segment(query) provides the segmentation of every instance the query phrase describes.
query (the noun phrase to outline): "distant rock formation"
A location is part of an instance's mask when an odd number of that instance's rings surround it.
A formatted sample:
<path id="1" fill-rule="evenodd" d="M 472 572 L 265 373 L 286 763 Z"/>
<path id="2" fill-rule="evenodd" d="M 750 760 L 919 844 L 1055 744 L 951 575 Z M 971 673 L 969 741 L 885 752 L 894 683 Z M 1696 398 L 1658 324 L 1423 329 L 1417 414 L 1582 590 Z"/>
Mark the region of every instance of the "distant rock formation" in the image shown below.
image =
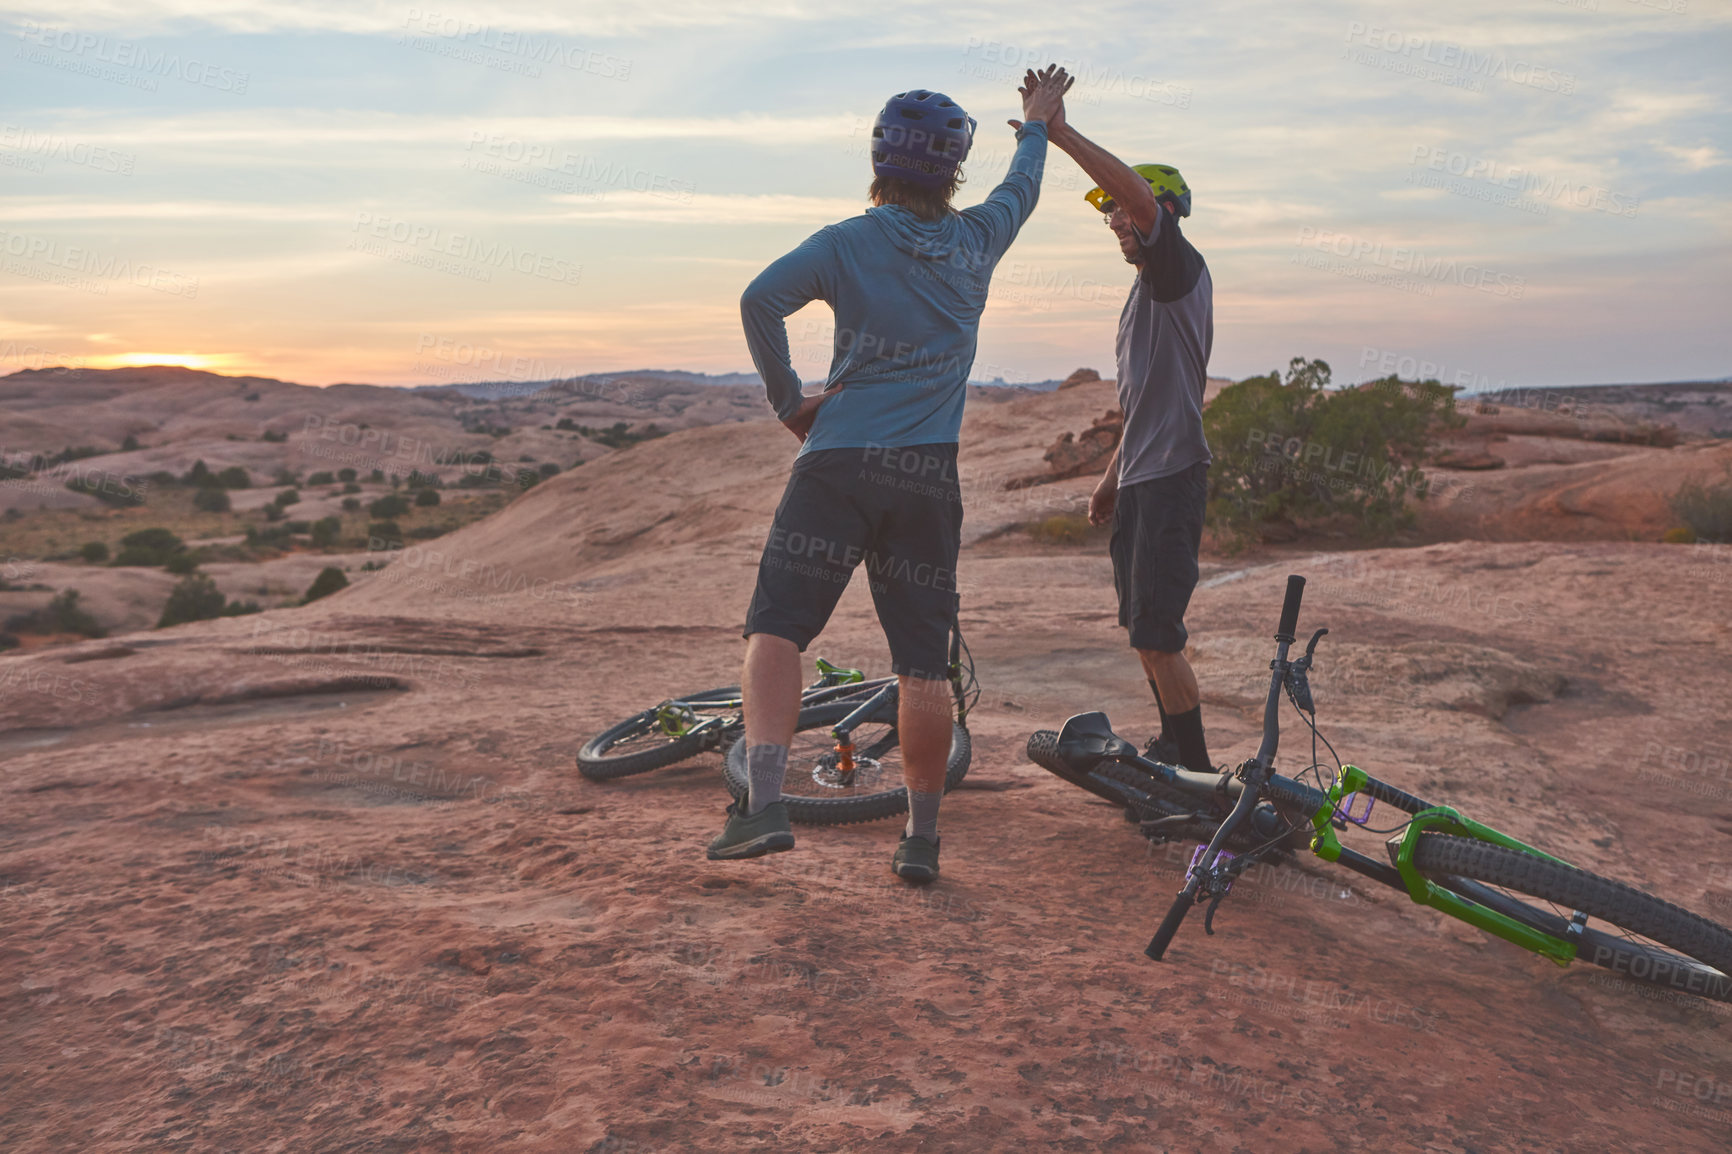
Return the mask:
<path id="1" fill-rule="evenodd" d="M 1047 472 L 1013 479 L 1006 483 L 1005 489 L 1020 489 L 1102 471 L 1118 446 L 1123 434 L 1123 412 L 1115 408 L 1107 412 L 1079 435 L 1066 432 L 1051 445 L 1044 455 L 1047 466 Z"/>
<path id="2" fill-rule="evenodd" d="M 1087 383 L 1102 380 L 1097 371 L 1089 368 L 1078 368 L 1057 386 L 1059 390 L 1072 388 Z"/>

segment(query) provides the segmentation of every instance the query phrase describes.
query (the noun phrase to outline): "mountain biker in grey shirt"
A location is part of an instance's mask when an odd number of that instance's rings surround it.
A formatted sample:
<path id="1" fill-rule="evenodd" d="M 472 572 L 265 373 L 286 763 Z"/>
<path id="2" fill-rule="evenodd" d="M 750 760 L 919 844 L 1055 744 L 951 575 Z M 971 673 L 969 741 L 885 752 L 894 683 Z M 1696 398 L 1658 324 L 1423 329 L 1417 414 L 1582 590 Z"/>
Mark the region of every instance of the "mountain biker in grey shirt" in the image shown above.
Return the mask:
<path id="1" fill-rule="evenodd" d="M 1162 164 L 1130 167 L 1071 127 L 1063 110 L 1048 120 L 1049 142 L 1072 157 L 1099 184 L 1086 198 L 1104 214 L 1125 259 L 1138 273 L 1121 316 L 1117 337 L 1117 390 L 1124 417 L 1122 441 L 1089 503 L 1090 522 L 1113 525 L 1111 552 L 1120 607 L 1119 624 L 1126 627 L 1156 698 L 1162 729 L 1148 745 L 1158 759 L 1211 773 L 1195 675 L 1184 655 L 1188 634 L 1182 621 L 1196 583 L 1211 453 L 1202 428 L 1202 404 L 1212 337 L 1212 282 L 1205 261 L 1183 235 L 1179 221 L 1190 214 L 1191 192 L 1176 169 Z"/>

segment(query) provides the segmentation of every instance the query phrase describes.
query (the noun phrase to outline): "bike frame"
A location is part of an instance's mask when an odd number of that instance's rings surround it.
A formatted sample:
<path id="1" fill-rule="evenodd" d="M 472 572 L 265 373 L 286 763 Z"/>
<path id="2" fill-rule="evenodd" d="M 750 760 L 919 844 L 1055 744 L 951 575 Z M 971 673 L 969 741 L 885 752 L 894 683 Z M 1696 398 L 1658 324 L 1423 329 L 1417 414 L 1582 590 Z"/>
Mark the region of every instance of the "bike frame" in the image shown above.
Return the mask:
<path id="1" fill-rule="evenodd" d="M 1576 957 L 1584 915 L 1578 914 L 1548 931 L 1535 926 L 1534 911 L 1479 883 L 1460 878 L 1447 889 L 1421 874 L 1411 860 L 1420 835 L 1435 832 L 1478 839 L 1569 864 L 1447 807 L 1430 804 L 1351 765 L 1342 766 L 1329 789 L 1323 792 L 1272 771 L 1279 744 L 1279 700 L 1285 690 L 1301 709 L 1314 714 L 1306 675 L 1317 642 L 1328 630 L 1318 630 L 1302 658 L 1289 661 L 1305 580 L 1297 575 L 1289 577 L 1265 709 L 1263 739 L 1257 754 L 1231 773 L 1206 774 L 1174 768 L 1148 759 L 1114 733 L 1104 713 L 1078 714 L 1067 721 L 1059 736 L 1058 755 L 1069 764 L 1086 764 L 1103 757 L 1132 766 L 1180 792 L 1232 807 L 1188 871 L 1185 883 L 1145 952 L 1160 961 L 1190 907 L 1211 900 L 1210 917 L 1238 874 L 1268 851 L 1237 855 L 1223 853 L 1224 845 L 1249 822 L 1252 833 L 1272 837 L 1270 849 L 1281 840 L 1283 830 L 1310 828 L 1309 848 L 1316 856 L 1407 894 L 1413 900 L 1566 966 Z M 1343 846 L 1336 834 L 1348 824 L 1365 825 L 1377 800 L 1411 815 L 1392 866 Z M 1356 798 L 1366 798 L 1364 813 L 1355 814 Z M 1190 820 L 1184 815 L 1151 823 Z"/>

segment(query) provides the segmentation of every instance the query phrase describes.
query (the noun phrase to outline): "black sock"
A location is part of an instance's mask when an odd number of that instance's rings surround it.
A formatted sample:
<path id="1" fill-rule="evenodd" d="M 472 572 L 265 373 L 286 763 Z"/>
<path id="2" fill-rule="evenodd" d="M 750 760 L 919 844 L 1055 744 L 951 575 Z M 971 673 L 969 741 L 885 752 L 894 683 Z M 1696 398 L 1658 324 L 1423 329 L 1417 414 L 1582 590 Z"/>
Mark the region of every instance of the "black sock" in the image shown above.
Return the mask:
<path id="1" fill-rule="evenodd" d="M 1169 731 L 1169 716 L 1166 711 L 1155 679 L 1149 678 L 1148 683 L 1154 694 L 1161 723 L 1161 728 L 1159 736 L 1162 739 L 1170 739 L 1171 735 Z"/>
<path id="2" fill-rule="evenodd" d="M 1167 720 L 1171 727 L 1171 736 L 1179 748 L 1182 761 L 1186 768 L 1198 773 L 1211 773 L 1215 771 L 1207 750 L 1199 705 L 1184 713 L 1170 715 Z"/>

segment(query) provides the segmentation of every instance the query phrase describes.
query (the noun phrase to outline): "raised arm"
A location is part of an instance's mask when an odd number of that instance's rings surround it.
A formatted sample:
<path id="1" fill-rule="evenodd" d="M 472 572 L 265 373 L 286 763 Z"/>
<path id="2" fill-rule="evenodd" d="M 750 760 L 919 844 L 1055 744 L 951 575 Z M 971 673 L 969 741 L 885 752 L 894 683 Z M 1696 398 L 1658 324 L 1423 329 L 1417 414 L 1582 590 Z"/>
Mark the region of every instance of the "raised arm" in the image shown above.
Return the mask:
<path id="1" fill-rule="evenodd" d="M 1062 112 L 1055 120 L 1049 120 L 1048 128 L 1050 143 L 1066 152 L 1115 203 L 1126 211 L 1139 234 L 1149 238 L 1160 221 L 1160 207 L 1147 180 L 1111 153 L 1069 126 Z"/>

